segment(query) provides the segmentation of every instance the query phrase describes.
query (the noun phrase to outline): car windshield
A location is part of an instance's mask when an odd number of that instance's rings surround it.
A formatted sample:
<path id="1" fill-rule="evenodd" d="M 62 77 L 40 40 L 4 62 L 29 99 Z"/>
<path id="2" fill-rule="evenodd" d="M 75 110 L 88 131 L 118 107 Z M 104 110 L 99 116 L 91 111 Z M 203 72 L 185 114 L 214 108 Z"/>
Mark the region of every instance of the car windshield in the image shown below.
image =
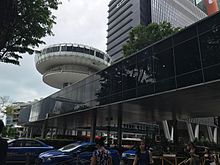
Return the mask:
<path id="1" fill-rule="evenodd" d="M 77 148 L 79 144 L 80 143 L 73 143 L 68 145 L 67 145 L 59 149 L 60 151 L 65 152 L 70 152 Z"/>

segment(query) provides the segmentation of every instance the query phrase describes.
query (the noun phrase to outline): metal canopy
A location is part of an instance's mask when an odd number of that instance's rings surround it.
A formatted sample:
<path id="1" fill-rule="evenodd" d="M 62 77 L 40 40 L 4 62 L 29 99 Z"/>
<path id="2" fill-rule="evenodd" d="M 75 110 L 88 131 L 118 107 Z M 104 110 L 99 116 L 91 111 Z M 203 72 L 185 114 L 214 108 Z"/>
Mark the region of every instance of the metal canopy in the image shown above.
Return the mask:
<path id="1" fill-rule="evenodd" d="M 162 93 L 155 95 L 139 98 L 122 102 L 120 102 L 105 106 L 94 109 L 86 110 L 79 112 L 74 112 L 57 117 L 49 118 L 49 125 L 53 126 L 62 127 L 65 122 L 66 128 L 71 128 L 84 127 L 91 126 L 93 116 L 96 111 L 97 113 L 97 126 L 113 125 L 117 125 L 118 115 L 119 111 L 122 110 L 122 119 L 123 123 L 150 122 L 166 120 L 179 119 L 220 116 L 220 81 L 216 81 L 210 83 L 198 85 Z"/>

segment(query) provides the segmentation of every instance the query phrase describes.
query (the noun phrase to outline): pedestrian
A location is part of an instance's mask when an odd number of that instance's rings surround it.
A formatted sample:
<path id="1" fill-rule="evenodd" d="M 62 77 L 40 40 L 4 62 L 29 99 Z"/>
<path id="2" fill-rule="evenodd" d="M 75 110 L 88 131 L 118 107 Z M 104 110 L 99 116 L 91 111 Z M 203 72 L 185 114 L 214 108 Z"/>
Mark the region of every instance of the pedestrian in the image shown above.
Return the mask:
<path id="1" fill-rule="evenodd" d="M 193 142 L 189 142 L 187 146 L 187 149 L 190 157 L 186 162 L 185 160 L 185 164 L 189 163 L 189 165 L 199 165 L 200 164 L 200 160 L 199 155 L 196 154 L 196 147 L 194 143 Z"/>
<path id="2" fill-rule="evenodd" d="M 7 152 L 8 148 L 8 144 L 6 139 L 3 139 L 1 135 L 4 128 L 4 124 L 2 120 L 0 120 L 0 165 L 5 165 L 6 163 Z"/>
<path id="3" fill-rule="evenodd" d="M 96 149 L 93 153 L 93 155 L 91 159 L 91 165 L 112 165 L 112 159 L 108 150 L 106 148 L 105 150 L 104 144 L 104 140 L 105 139 L 101 138 L 97 140 L 96 143 L 97 151 Z"/>
<path id="4" fill-rule="evenodd" d="M 143 139 L 140 143 L 139 147 L 135 155 L 135 158 L 133 162 L 133 165 L 148 165 L 153 164 L 152 154 L 151 153 L 147 148 L 146 144 L 144 140 Z"/>

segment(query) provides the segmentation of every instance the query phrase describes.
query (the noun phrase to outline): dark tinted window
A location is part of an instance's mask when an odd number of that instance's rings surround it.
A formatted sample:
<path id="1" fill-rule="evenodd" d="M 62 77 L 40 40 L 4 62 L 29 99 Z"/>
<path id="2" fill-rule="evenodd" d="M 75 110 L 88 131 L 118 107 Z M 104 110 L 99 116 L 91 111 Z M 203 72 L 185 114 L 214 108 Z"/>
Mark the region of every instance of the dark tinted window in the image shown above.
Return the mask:
<path id="1" fill-rule="evenodd" d="M 57 46 L 52 48 L 52 52 L 58 52 L 60 48 L 61 47 Z"/>
<path id="2" fill-rule="evenodd" d="M 204 67 L 209 66 L 211 65 L 220 63 L 220 27 L 218 27 L 206 33 L 199 37 L 200 40 L 200 44 L 202 56 L 203 65 Z"/>
<path id="3" fill-rule="evenodd" d="M 94 50 L 91 50 L 90 49 L 89 54 L 94 55 Z"/>
<path id="4" fill-rule="evenodd" d="M 76 47 L 74 48 L 76 52 L 83 53 L 84 53 L 84 48 L 78 47 Z"/>
<path id="5" fill-rule="evenodd" d="M 196 70 L 201 68 L 201 64 L 199 52 L 197 38 L 196 38 L 194 39 L 193 39 L 175 47 L 175 57 L 176 71 L 177 75 Z"/>
<path id="6" fill-rule="evenodd" d="M 96 52 L 96 56 L 102 59 L 104 59 L 104 54 L 99 52 Z"/>
<path id="7" fill-rule="evenodd" d="M 122 78 L 123 80 L 123 90 L 132 89 L 130 88 L 135 88 L 136 86 L 136 79 L 138 75 L 138 70 L 136 64 L 136 56 L 133 56 L 123 61 L 123 74 L 122 72 L 123 76 Z"/>
<path id="8" fill-rule="evenodd" d="M 166 79 L 170 77 L 173 77 L 174 75 L 174 64 L 173 55 L 173 51 L 174 50 L 170 49 L 164 52 L 158 53 L 160 54 L 155 54 L 153 60 L 154 58 L 154 70 L 156 81 Z"/>
<path id="9" fill-rule="evenodd" d="M 220 79 L 220 65 L 215 65 L 215 66 L 207 68 L 208 69 L 204 69 L 204 75 L 206 83 L 208 81 L 217 80 L 215 79 Z"/>
<path id="10" fill-rule="evenodd" d="M 149 59 L 152 55 L 152 48 L 147 48 L 149 49 L 146 49 L 142 51 L 137 54 L 137 63 L 142 63 L 145 59 Z"/>
<path id="11" fill-rule="evenodd" d="M 67 46 L 62 46 L 61 49 L 61 51 L 67 51 Z"/>
<path id="12" fill-rule="evenodd" d="M 169 38 L 162 41 L 153 46 L 153 50 L 154 54 L 160 53 L 161 52 L 167 49 L 170 49 L 172 46 L 172 39 L 170 36 Z"/>
<path id="13" fill-rule="evenodd" d="M 97 90 L 95 95 L 99 98 L 105 97 L 111 94 L 111 78 L 110 69 L 106 69 L 99 73 L 101 78 L 99 78 L 101 79 L 96 81 L 99 81 L 100 87 L 100 88 L 98 91 Z"/>
<path id="14" fill-rule="evenodd" d="M 203 21 L 198 24 L 198 29 L 199 33 L 201 33 L 209 30 L 214 28 L 219 25 L 220 25 L 220 14 L 218 14 L 213 16 L 209 19 L 207 19 Z"/>
<path id="15" fill-rule="evenodd" d="M 111 99 L 108 98 L 109 101 L 113 102 L 117 102 L 122 100 L 122 92 L 121 92 L 111 95 Z"/>
<path id="16" fill-rule="evenodd" d="M 24 147 L 42 147 L 42 144 L 36 141 L 34 141 L 28 140 L 30 141 L 25 141 L 24 143 Z"/>
<path id="17" fill-rule="evenodd" d="M 111 68 L 111 75 L 112 87 L 111 92 L 113 93 L 117 93 L 121 91 L 122 91 L 122 64 L 121 62 L 117 64 L 116 64 L 112 67 Z"/>
<path id="18" fill-rule="evenodd" d="M 143 96 L 147 95 L 152 94 L 155 92 L 155 84 L 149 83 L 147 84 L 142 86 L 138 86 L 137 89 L 137 96 Z"/>
<path id="19" fill-rule="evenodd" d="M 179 87 L 183 87 L 192 85 L 196 84 L 201 83 L 203 82 L 202 71 L 197 71 L 195 72 L 194 72 L 187 74 L 177 77 L 177 85 L 178 89 Z"/>
<path id="20" fill-rule="evenodd" d="M 67 46 L 67 51 L 73 51 L 73 46 Z"/>
<path id="21" fill-rule="evenodd" d="M 152 51 L 145 50 L 147 51 L 140 52 L 138 55 L 138 61 L 137 66 L 138 70 L 137 77 L 137 82 L 138 86 L 143 85 L 150 84 L 155 82 L 155 75 L 153 71 L 153 57 L 152 57 L 150 52 Z"/>
<path id="22" fill-rule="evenodd" d="M 176 83 L 175 85 L 176 81 L 175 83 L 175 78 L 170 78 L 172 79 L 166 79 L 161 81 L 157 81 L 155 85 L 155 92 L 161 92 L 171 90 L 176 88 Z"/>
<path id="23" fill-rule="evenodd" d="M 176 45 L 180 43 L 190 39 L 190 38 L 194 38 L 196 36 L 197 32 L 196 28 L 198 27 L 195 25 L 194 26 L 190 26 L 189 28 L 184 29 L 177 34 L 173 36 L 174 44 L 175 45 Z"/>
<path id="24" fill-rule="evenodd" d="M 130 98 L 135 98 L 136 96 L 136 88 L 134 88 L 129 90 L 123 91 L 123 100 L 132 99 Z"/>
<path id="25" fill-rule="evenodd" d="M 82 152 L 94 152 L 92 151 L 96 150 L 96 146 L 94 145 L 85 145 L 87 146 L 83 146 L 80 150 Z"/>
<path id="26" fill-rule="evenodd" d="M 23 142 L 20 140 L 18 141 L 14 141 L 8 144 L 9 147 L 22 147 L 23 146 Z"/>

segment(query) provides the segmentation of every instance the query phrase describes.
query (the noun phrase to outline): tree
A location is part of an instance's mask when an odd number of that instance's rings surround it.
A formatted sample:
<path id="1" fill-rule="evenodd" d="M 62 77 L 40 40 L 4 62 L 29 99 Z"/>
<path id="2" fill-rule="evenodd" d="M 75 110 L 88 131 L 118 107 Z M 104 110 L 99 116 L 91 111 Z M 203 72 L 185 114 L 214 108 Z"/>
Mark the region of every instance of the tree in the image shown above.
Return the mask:
<path id="1" fill-rule="evenodd" d="M 0 113 L 2 109 L 8 104 L 9 100 L 9 96 L 0 96 Z"/>
<path id="2" fill-rule="evenodd" d="M 9 96 L 0 96 L 0 113 L 2 113 L 8 116 L 9 116 L 13 115 L 15 107 L 15 106 L 12 105 L 11 101 Z"/>
<path id="3" fill-rule="evenodd" d="M 176 28 L 172 27 L 170 23 L 166 22 L 162 22 L 158 24 L 156 23 L 152 23 L 147 26 L 145 26 L 141 25 L 134 28 L 133 28 L 129 34 L 129 39 L 126 44 L 123 45 L 123 53 L 125 57 L 130 55 L 140 50 L 149 45 L 166 37 L 170 35 L 179 31 L 180 31 L 180 28 Z"/>
<path id="4" fill-rule="evenodd" d="M 3 0 L 0 5 L 9 5 L 5 2 L 16 1 L 16 8 L 11 8 L 14 10 L 16 9 L 15 19 L 9 23 L 5 27 L 0 25 L 0 62 L 9 63 L 19 65 L 19 59 L 22 59 L 21 53 L 26 53 L 33 54 L 34 48 L 39 46 L 39 44 L 44 44 L 44 41 L 40 40 L 47 35 L 53 35 L 52 30 L 53 24 L 55 24 L 55 17 L 52 13 L 52 10 L 56 10 L 60 4 L 59 0 L 7 0 Z M 6 16 L 4 19 L 7 19 L 7 13 Z M 11 13 L 11 10 L 7 11 Z"/>

